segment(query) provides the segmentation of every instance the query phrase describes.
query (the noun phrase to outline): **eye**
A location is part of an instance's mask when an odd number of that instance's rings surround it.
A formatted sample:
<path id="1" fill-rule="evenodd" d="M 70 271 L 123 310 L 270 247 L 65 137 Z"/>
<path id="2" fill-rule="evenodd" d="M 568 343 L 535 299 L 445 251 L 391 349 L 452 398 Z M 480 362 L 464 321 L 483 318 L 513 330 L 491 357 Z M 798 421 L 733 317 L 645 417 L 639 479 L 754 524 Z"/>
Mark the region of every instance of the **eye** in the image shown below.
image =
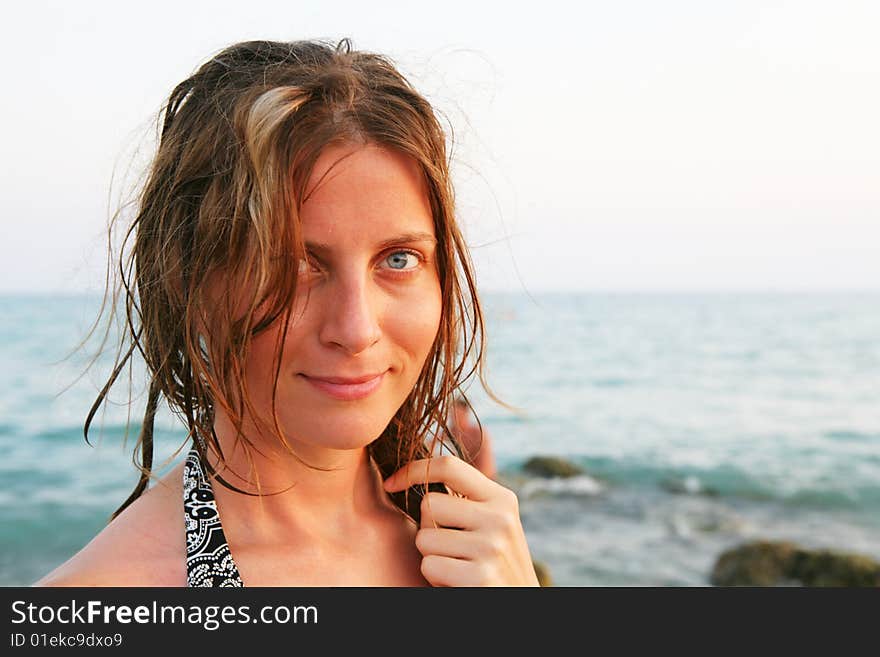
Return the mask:
<path id="1" fill-rule="evenodd" d="M 318 270 L 317 266 L 311 258 L 304 258 L 306 257 L 300 259 L 299 263 L 298 272 L 299 275 L 307 275 L 314 272 Z"/>
<path id="2" fill-rule="evenodd" d="M 389 264 L 389 268 L 398 271 L 410 271 L 415 269 L 420 265 L 422 258 L 417 252 L 408 250 L 397 250 L 387 256 L 383 261 Z M 411 266 L 407 266 L 408 262 Z"/>

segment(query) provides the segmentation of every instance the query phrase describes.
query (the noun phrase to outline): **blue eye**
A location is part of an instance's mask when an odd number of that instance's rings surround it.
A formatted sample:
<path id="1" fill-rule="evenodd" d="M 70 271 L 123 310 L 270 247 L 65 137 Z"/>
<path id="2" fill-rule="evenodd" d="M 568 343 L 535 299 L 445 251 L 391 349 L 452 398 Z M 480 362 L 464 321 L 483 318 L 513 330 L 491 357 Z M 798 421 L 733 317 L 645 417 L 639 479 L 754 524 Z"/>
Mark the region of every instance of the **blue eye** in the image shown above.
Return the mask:
<path id="1" fill-rule="evenodd" d="M 385 260 L 385 262 L 389 263 L 390 268 L 399 271 L 407 271 L 417 268 L 420 262 L 420 259 L 417 253 L 405 250 L 401 250 L 391 253 Z M 406 266 L 408 258 L 412 258 L 413 264 L 409 267 Z"/>

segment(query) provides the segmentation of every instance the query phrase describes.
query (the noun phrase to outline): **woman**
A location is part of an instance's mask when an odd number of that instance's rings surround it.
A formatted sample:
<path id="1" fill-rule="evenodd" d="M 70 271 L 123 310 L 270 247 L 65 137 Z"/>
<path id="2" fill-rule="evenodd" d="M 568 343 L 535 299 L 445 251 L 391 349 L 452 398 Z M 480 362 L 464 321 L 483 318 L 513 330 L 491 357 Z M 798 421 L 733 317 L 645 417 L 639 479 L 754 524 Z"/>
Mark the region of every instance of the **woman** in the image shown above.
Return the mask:
<path id="1" fill-rule="evenodd" d="M 89 414 L 85 429 L 135 348 L 143 354 L 150 373 L 150 393 L 139 444 L 142 473 L 138 486 L 105 529 L 80 552 L 36 584 L 41 585 L 226 586 L 417 586 L 538 585 L 513 494 L 455 455 L 432 457 L 438 436 L 447 436 L 447 404 L 475 372 L 482 375 L 482 320 L 469 257 L 454 216 L 444 134 L 430 106 L 382 56 L 354 51 L 345 39 L 336 46 L 315 42 L 245 42 L 226 48 L 173 91 L 166 106 L 160 144 L 138 203 L 128 267 L 120 266 L 128 316 L 127 351 Z M 191 447 L 187 460 L 152 485 L 152 422 L 160 397 L 187 423 Z"/>

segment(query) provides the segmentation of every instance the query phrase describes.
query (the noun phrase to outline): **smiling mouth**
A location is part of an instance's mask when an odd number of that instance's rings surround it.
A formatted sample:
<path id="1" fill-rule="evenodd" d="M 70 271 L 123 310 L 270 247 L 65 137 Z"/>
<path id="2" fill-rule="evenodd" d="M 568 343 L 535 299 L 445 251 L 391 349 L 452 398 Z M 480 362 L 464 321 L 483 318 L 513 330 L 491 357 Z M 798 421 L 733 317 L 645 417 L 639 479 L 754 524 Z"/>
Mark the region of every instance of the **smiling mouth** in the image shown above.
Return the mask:
<path id="1" fill-rule="evenodd" d="M 344 401 L 351 401 L 365 398 L 375 392 L 381 385 L 387 370 L 376 375 L 369 375 L 348 379 L 335 377 L 330 379 L 324 379 L 300 374 L 305 380 L 318 390 L 333 398 Z"/>

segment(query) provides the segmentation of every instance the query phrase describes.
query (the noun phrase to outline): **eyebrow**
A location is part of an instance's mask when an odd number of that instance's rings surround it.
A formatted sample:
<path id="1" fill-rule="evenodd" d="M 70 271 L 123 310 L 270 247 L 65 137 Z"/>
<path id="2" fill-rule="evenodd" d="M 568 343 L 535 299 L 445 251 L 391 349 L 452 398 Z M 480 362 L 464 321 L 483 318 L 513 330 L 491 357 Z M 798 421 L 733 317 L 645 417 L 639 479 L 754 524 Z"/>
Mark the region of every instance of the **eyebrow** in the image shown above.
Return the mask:
<path id="1" fill-rule="evenodd" d="M 415 232 L 411 233 L 405 233 L 381 242 L 376 245 L 377 250 L 405 243 L 418 242 L 437 242 L 436 238 L 431 233 L 423 232 Z M 316 253 L 326 253 L 332 251 L 331 246 L 324 243 L 305 241 L 306 248 Z"/>

